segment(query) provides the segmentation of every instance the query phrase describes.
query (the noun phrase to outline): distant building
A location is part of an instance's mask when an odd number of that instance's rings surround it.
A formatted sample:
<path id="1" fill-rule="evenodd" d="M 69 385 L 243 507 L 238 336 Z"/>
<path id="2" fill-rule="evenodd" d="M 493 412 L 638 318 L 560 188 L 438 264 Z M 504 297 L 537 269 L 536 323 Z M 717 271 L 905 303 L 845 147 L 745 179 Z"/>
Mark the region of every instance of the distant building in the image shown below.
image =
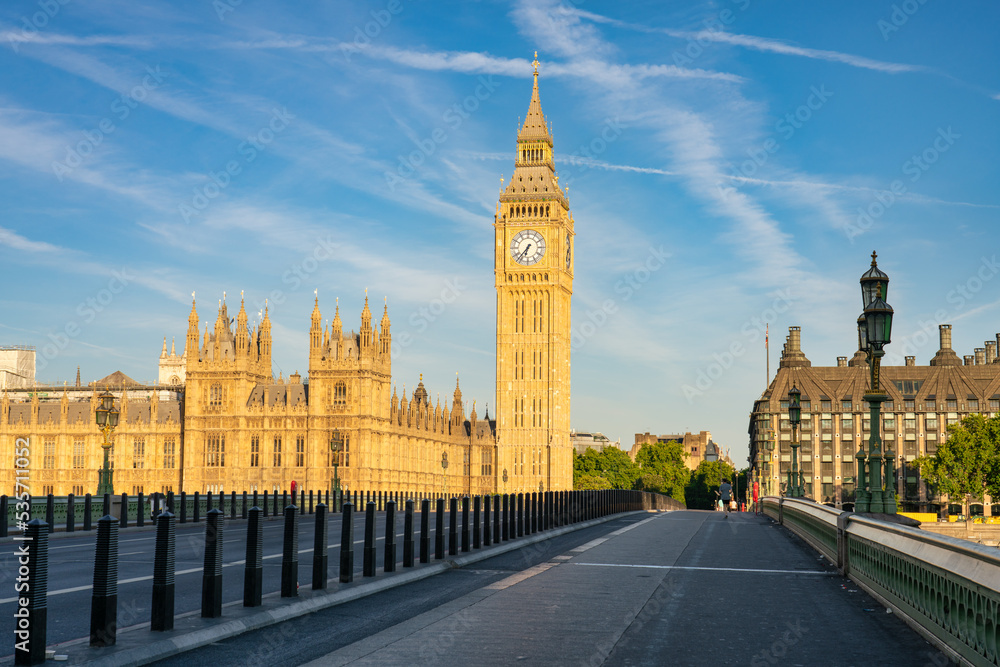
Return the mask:
<path id="1" fill-rule="evenodd" d="M 642 445 L 649 444 L 677 442 L 682 444 L 686 457 L 686 464 L 689 469 L 695 470 L 702 461 L 710 461 L 723 460 L 731 463 L 728 453 L 712 440 L 710 431 L 701 431 L 697 434 L 688 433 L 680 434 L 655 435 L 648 432 L 641 434 L 635 434 L 635 442 L 629 453 L 630 458 L 634 461 Z"/>
<path id="2" fill-rule="evenodd" d="M 794 385 L 801 393 L 801 421 L 797 434 L 806 497 L 837 506 L 854 502 L 856 482 L 855 456 L 860 447 L 867 453 L 871 430 L 869 405 L 863 398 L 869 387 L 870 373 L 864 353 L 856 350 L 852 358 L 838 357 L 836 366 L 814 367 L 800 348 L 800 327 L 792 326 L 789 331 L 777 373 L 761 397 L 755 401 L 749 424 L 751 465 L 760 476 L 763 492 L 775 494 L 784 489 L 791 464 L 792 429 L 788 418 L 788 392 Z M 892 451 L 895 485 L 901 509 L 926 509 L 938 500 L 929 493 L 912 461 L 919 456 L 934 453 L 947 436 L 947 427 L 976 412 L 988 417 L 1000 414 L 1000 359 L 997 354 L 1000 335 L 963 358 L 952 349 L 952 325 L 939 325 L 940 346 L 927 366 L 916 365 L 914 356 L 906 356 L 904 366 L 881 366 L 881 389 L 889 398 L 882 405 L 879 429 L 886 450 Z"/>
<path id="3" fill-rule="evenodd" d="M 18 389 L 33 386 L 35 382 L 36 356 L 35 348 L 31 346 L 16 345 L 0 347 L 0 389 Z"/>
<path id="4" fill-rule="evenodd" d="M 603 451 L 606 447 L 616 447 L 620 448 L 621 444 L 620 439 L 616 441 L 612 441 L 606 436 L 599 432 L 590 433 L 586 432 L 578 432 L 574 430 L 570 434 L 571 445 L 573 445 L 575 454 L 584 454 L 587 449 L 594 449 L 599 452 Z"/>

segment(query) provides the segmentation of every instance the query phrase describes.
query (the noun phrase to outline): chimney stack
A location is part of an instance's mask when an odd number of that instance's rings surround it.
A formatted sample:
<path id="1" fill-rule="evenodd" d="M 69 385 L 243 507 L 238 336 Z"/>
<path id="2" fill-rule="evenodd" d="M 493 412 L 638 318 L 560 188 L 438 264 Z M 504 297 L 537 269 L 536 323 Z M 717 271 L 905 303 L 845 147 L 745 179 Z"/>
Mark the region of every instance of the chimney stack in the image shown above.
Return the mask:
<path id="1" fill-rule="evenodd" d="M 800 347 L 801 341 L 800 342 L 801 328 L 797 326 L 791 326 L 789 329 L 789 334 L 788 338 L 789 342 L 789 351 L 793 353 L 801 351 Z"/>
<path id="2" fill-rule="evenodd" d="M 984 365 L 986 362 L 986 352 L 985 348 L 974 348 L 975 364 L 978 365 Z"/>
<path id="3" fill-rule="evenodd" d="M 786 340 L 779 365 L 779 367 L 810 367 L 811 363 L 801 351 L 801 328 L 797 326 L 791 326 Z"/>
<path id="4" fill-rule="evenodd" d="M 975 361 L 975 356 L 973 355 L 965 355 L 964 358 L 964 365 L 969 366 L 974 365 Z"/>
<path id="5" fill-rule="evenodd" d="M 939 324 L 940 348 L 930 361 L 930 366 L 940 366 L 961 365 L 962 361 L 955 352 L 951 349 L 952 343 L 952 325 L 948 324 Z"/>
<path id="6" fill-rule="evenodd" d="M 837 359 L 837 366 L 840 367 L 846 367 L 847 365 L 847 357 L 845 356 L 838 356 Z"/>
<path id="7" fill-rule="evenodd" d="M 915 356 L 906 356 L 905 359 L 905 366 L 910 367 L 915 366 Z"/>
<path id="8" fill-rule="evenodd" d="M 940 345 L 940 349 L 944 350 L 951 349 L 952 345 L 952 334 L 951 330 L 952 326 L 949 324 L 939 324 Z"/>
<path id="9" fill-rule="evenodd" d="M 989 340 L 985 342 L 986 352 L 986 363 L 991 364 L 995 362 L 997 358 L 997 345 L 996 341 Z"/>

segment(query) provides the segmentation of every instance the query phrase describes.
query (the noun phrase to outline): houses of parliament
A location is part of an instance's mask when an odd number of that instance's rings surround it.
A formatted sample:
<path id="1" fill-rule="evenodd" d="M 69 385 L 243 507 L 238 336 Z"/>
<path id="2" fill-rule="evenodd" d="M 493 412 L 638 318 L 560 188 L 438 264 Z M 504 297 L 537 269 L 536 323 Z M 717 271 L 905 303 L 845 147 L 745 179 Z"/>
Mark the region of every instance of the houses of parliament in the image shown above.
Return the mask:
<path id="1" fill-rule="evenodd" d="M 497 292 L 496 417 L 468 408 L 457 380 L 449 402 L 433 401 L 421 378 L 409 394 L 396 388 L 391 372 L 392 329 L 387 305 L 376 324 L 366 295 L 358 331 L 344 329 L 339 304 L 326 327 L 317 297 L 310 317 L 308 375 L 273 376 L 271 322 L 266 310 L 258 323 L 250 323 L 242 298 L 234 319 L 222 299 L 213 323 L 202 322 L 193 298 L 182 354 L 164 341 L 159 361 L 159 382 L 141 386 L 119 372 L 94 382 L 72 386 L 41 386 L 26 377 L 0 369 L 0 456 L 13 462 L 16 442 L 29 441 L 32 494 L 96 493 L 103 454 L 95 416 L 100 392 L 112 391 L 121 421 L 111 436 L 115 493 L 284 490 L 294 481 L 302 489 L 329 489 L 336 470 L 344 489 L 429 494 L 467 494 L 572 489 L 573 450 L 570 440 L 570 308 L 572 292 L 574 220 L 555 171 L 551 133 L 540 107 L 537 58 L 529 110 L 517 136 L 515 171 L 500 193 L 495 215 L 495 283 Z M 15 488 L 15 471 L 8 465 L 0 471 L 0 487 L 7 494 Z M 24 360 L 31 350 L 8 348 L 0 352 Z"/>

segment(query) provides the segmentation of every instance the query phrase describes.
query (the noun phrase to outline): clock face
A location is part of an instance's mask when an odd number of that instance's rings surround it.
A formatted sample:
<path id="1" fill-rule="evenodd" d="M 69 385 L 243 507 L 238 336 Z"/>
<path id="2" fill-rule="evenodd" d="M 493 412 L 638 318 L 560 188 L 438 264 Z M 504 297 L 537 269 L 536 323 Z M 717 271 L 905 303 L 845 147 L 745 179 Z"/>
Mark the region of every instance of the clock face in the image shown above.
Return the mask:
<path id="1" fill-rule="evenodd" d="M 565 256 L 566 267 L 567 271 L 570 267 L 571 263 L 571 239 L 570 234 L 567 233 L 566 238 L 566 258 Z"/>
<path id="2" fill-rule="evenodd" d="M 533 265 L 542 259 L 545 253 L 545 241 L 541 234 L 533 230 L 523 230 L 513 237 L 510 247 L 511 257 L 520 264 L 528 266 Z"/>

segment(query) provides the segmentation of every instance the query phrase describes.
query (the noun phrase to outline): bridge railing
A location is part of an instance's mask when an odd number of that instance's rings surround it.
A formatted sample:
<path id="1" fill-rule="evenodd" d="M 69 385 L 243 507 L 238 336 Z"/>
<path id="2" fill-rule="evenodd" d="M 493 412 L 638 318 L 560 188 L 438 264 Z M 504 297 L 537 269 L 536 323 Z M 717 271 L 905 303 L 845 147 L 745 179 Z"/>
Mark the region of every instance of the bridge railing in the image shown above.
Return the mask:
<path id="1" fill-rule="evenodd" d="M 820 552 L 863 589 L 895 612 L 912 627 L 944 651 L 965 662 L 977 665 L 1000 665 L 1000 553 L 995 548 L 833 509 L 813 502 L 795 499 L 768 497 L 763 502 L 764 513 L 776 519 Z"/>

